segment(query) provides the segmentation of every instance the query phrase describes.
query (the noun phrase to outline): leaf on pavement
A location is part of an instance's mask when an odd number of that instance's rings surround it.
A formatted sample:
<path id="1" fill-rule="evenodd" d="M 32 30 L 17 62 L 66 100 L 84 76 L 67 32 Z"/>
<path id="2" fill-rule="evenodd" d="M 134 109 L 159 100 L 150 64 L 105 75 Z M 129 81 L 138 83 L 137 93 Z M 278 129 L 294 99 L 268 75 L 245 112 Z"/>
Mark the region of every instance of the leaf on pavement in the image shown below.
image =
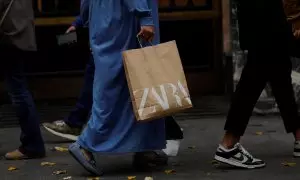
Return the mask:
<path id="1" fill-rule="evenodd" d="M 128 176 L 127 179 L 130 180 L 136 180 L 136 176 Z"/>
<path id="2" fill-rule="evenodd" d="M 73 178 L 70 176 L 66 176 L 68 177 L 64 177 L 63 180 L 71 180 Z"/>
<path id="3" fill-rule="evenodd" d="M 8 168 L 8 171 L 14 171 L 19 169 L 15 167 L 14 166 L 13 168 L 12 166 Z"/>
<path id="4" fill-rule="evenodd" d="M 173 169 L 169 170 L 165 170 L 165 173 L 168 174 L 173 174 L 177 172 Z"/>
<path id="5" fill-rule="evenodd" d="M 100 177 L 88 177 L 87 180 L 100 180 Z"/>
<path id="6" fill-rule="evenodd" d="M 296 166 L 296 163 L 294 162 L 283 162 L 282 165 L 288 167 L 292 167 Z"/>
<path id="7" fill-rule="evenodd" d="M 59 171 L 54 171 L 53 174 L 56 175 L 67 174 L 67 171 L 65 170 L 57 170 Z"/>
<path id="8" fill-rule="evenodd" d="M 151 177 L 145 177 L 145 179 L 143 180 L 153 180 L 153 178 Z"/>
<path id="9" fill-rule="evenodd" d="M 54 151 L 63 152 L 68 152 L 68 148 L 62 147 L 54 147 L 53 149 Z"/>
<path id="10" fill-rule="evenodd" d="M 264 134 L 262 133 L 264 132 L 257 131 L 259 132 L 254 133 L 259 136 Z"/>
<path id="11" fill-rule="evenodd" d="M 43 162 L 42 161 L 41 166 L 52 166 L 56 165 L 56 163 L 50 162 Z"/>
<path id="12" fill-rule="evenodd" d="M 218 167 L 221 165 L 220 162 L 216 161 L 217 160 L 213 160 L 209 162 L 213 165 L 213 166 Z"/>

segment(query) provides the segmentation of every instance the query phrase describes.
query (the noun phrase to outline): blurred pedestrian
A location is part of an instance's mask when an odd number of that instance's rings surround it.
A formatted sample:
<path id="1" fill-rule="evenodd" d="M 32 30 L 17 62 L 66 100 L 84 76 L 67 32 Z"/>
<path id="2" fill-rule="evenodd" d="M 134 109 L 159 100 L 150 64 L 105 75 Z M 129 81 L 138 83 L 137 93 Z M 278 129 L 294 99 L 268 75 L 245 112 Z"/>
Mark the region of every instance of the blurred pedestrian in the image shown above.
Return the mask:
<path id="1" fill-rule="evenodd" d="M 6 154 L 5 158 L 10 160 L 21 159 L 41 158 L 45 156 L 45 149 L 39 126 L 40 122 L 38 117 L 33 99 L 28 89 L 24 73 L 24 64 L 32 57 L 32 53 L 37 50 L 36 46 L 34 24 L 34 20 L 32 4 L 32 0 L 5 0 L 0 2 L 0 51 L 1 59 L 0 64 L 1 73 L 4 74 L 6 86 L 12 102 L 17 114 L 21 128 L 21 138 L 20 136 L 21 143 L 20 147 L 13 151 Z"/>
<path id="2" fill-rule="evenodd" d="M 238 8 L 239 31 L 241 47 L 244 50 L 248 50 L 248 55 L 247 62 L 244 68 L 239 82 L 233 96 L 225 127 L 226 132 L 221 143 L 218 148 L 215 156 L 215 160 L 238 167 L 250 169 L 265 167 L 265 162 L 252 156 L 239 142 L 245 131 L 254 107 L 262 91 L 268 82 L 271 87 L 281 113 L 282 118 L 287 132 L 294 134 L 295 139 L 294 156 L 300 157 L 300 122 L 297 105 L 295 101 L 291 77 L 291 69 L 290 50 L 292 45 L 293 37 L 292 30 L 287 21 L 283 6 L 282 0 L 237 0 Z"/>

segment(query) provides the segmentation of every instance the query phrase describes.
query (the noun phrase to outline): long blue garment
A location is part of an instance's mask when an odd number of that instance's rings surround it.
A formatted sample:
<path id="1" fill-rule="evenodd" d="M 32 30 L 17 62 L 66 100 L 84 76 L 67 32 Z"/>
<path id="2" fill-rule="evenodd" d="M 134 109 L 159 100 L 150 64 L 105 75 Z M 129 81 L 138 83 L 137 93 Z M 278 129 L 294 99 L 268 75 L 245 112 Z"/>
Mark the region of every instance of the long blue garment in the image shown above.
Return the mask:
<path id="1" fill-rule="evenodd" d="M 166 143 L 165 137 L 164 120 L 156 120 L 148 122 L 137 122 L 134 115 L 122 61 L 122 57 L 121 52 L 128 49 L 139 48 L 136 37 L 139 31 L 140 25 L 154 25 L 153 22 L 158 23 L 158 19 L 154 21 L 152 20 L 157 17 L 157 10 L 153 11 L 153 19 L 151 16 L 151 7 L 154 1 L 140 0 L 90 0 L 90 7 L 89 27 L 90 31 L 90 41 L 95 63 L 95 71 L 93 95 L 93 103 L 92 114 L 87 126 L 79 137 L 78 142 L 82 147 L 92 152 L 113 153 L 141 152 L 145 151 L 163 149 Z"/>

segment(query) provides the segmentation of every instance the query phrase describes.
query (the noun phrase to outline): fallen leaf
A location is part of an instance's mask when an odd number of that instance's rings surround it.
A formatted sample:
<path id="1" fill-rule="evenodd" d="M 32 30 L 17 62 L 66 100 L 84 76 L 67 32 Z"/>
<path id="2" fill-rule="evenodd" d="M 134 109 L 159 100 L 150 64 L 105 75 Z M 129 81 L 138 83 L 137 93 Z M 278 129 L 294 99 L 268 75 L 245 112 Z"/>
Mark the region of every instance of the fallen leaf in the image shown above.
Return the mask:
<path id="1" fill-rule="evenodd" d="M 145 179 L 143 180 L 153 180 L 153 178 L 151 177 L 145 177 Z"/>
<path id="2" fill-rule="evenodd" d="M 60 147 L 54 147 L 53 150 L 55 151 L 64 152 L 68 152 L 68 148 Z"/>
<path id="3" fill-rule="evenodd" d="M 136 176 L 128 176 L 127 179 L 130 180 L 136 180 Z"/>
<path id="4" fill-rule="evenodd" d="M 210 165 L 211 163 L 214 167 L 218 167 L 222 164 L 221 163 L 215 160 L 211 160 L 213 161 L 210 161 Z"/>
<path id="5" fill-rule="evenodd" d="M 56 165 L 56 163 L 50 162 L 43 162 L 42 161 L 41 166 L 52 166 Z"/>
<path id="6" fill-rule="evenodd" d="M 64 177 L 63 180 L 71 180 L 73 178 L 70 176 L 66 177 Z"/>
<path id="7" fill-rule="evenodd" d="M 56 175 L 67 174 L 67 171 L 65 170 L 57 170 L 59 171 L 54 171 L 53 174 Z"/>
<path id="8" fill-rule="evenodd" d="M 100 180 L 100 177 L 88 177 L 87 180 Z"/>
<path id="9" fill-rule="evenodd" d="M 219 161 L 213 160 L 209 162 L 214 165 L 219 165 L 221 163 L 217 162 Z"/>
<path id="10" fill-rule="evenodd" d="M 165 170 L 165 173 L 168 174 L 173 174 L 177 172 L 173 169 L 169 170 Z"/>
<path id="11" fill-rule="evenodd" d="M 263 132 L 256 132 L 255 134 L 261 136 L 259 135 L 263 135 Z"/>
<path id="12" fill-rule="evenodd" d="M 283 162 L 282 164 L 283 166 L 292 167 L 296 166 L 296 163 L 294 162 Z"/>
<path id="13" fill-rule="evenodd" d="M 196 146 L 191 146 L 189 147 L 187 148 L 189 149 L 196 149 Z"/>
<path id="14" fill-rule="evenodd" d="M 19 170 L 15 167 L 10 167 L 9 166 L 8 171 L 12 171 Z"/>
<path id="15" fill-rule="evenodd" d="M 100 180 L 100 177 L 88 177 L 87 180 Z"/>

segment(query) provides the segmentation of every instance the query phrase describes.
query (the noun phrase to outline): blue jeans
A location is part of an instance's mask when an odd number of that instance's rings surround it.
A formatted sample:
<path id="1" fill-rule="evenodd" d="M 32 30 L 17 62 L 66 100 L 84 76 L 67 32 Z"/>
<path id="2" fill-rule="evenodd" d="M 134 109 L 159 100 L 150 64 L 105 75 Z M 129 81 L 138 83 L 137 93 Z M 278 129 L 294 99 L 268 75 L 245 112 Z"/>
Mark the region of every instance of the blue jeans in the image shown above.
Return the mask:
<path id="1" fill-rule="evenodd" d="M 72 127 L 82 128 L 85 124 L 87 121 L 92 107 L 93 101 L 92 93 L 93 89 L 93 84 L 95 69 L 94 60 L 92 55 L 91 53 L 89 61 L 87 64 L 84 77 L 84 84 L 77 102 L 74 109 L 73 109 L 68 117 L 64 120 L 66 124 L 67 124 Z"/>
<path id="2" fill-rule="evenodd" d="M 94 60 L 92 55 L 91 53 L 89 61 L 86 67 L 84 78 L 84 84 L 81 93 L 77 102 L 74 109 L 73 109 L 68 117 L 64 119 L 65 123 L 72 127 L 81 128 L 85 125 L 87 121 L 92 107 L 93 99 L 92 95 L 93 93 L 93 83 L 94 79 L 95 67 Z M 175 139 L 183 139 L 183 134 L 180 127 L 174 119 L 171 116 L 166 118 L 166 136 L 168 140 Z"/>
<path id="3" fill-rule="evenodd" d="M 40 123 L 32 96 L 30 92 L 28 91 L 26 79 L 23 71 L 24 67 L 24 60 L 27 59 L 28 52 L 24 52 L 16 49 L 5 49 L 3 48 L 0 53 L 1 53 L 1 60 L 5 61 L 0 64 L 4 68 L 0 68 L 4 75 L 6 86 L 14 108 L 16 110 L 16 114 L 18 118 L 21 129 L 21 135 L 20 140 L 22 144 L 19 149 L 23 153 L 29 156 L 32 155 L 41 155 L 45 153 L 45 149 L 43 139 L 41 135 L 40 128 Z M 6 61 L 4 58 L 8 58 Z"/>

